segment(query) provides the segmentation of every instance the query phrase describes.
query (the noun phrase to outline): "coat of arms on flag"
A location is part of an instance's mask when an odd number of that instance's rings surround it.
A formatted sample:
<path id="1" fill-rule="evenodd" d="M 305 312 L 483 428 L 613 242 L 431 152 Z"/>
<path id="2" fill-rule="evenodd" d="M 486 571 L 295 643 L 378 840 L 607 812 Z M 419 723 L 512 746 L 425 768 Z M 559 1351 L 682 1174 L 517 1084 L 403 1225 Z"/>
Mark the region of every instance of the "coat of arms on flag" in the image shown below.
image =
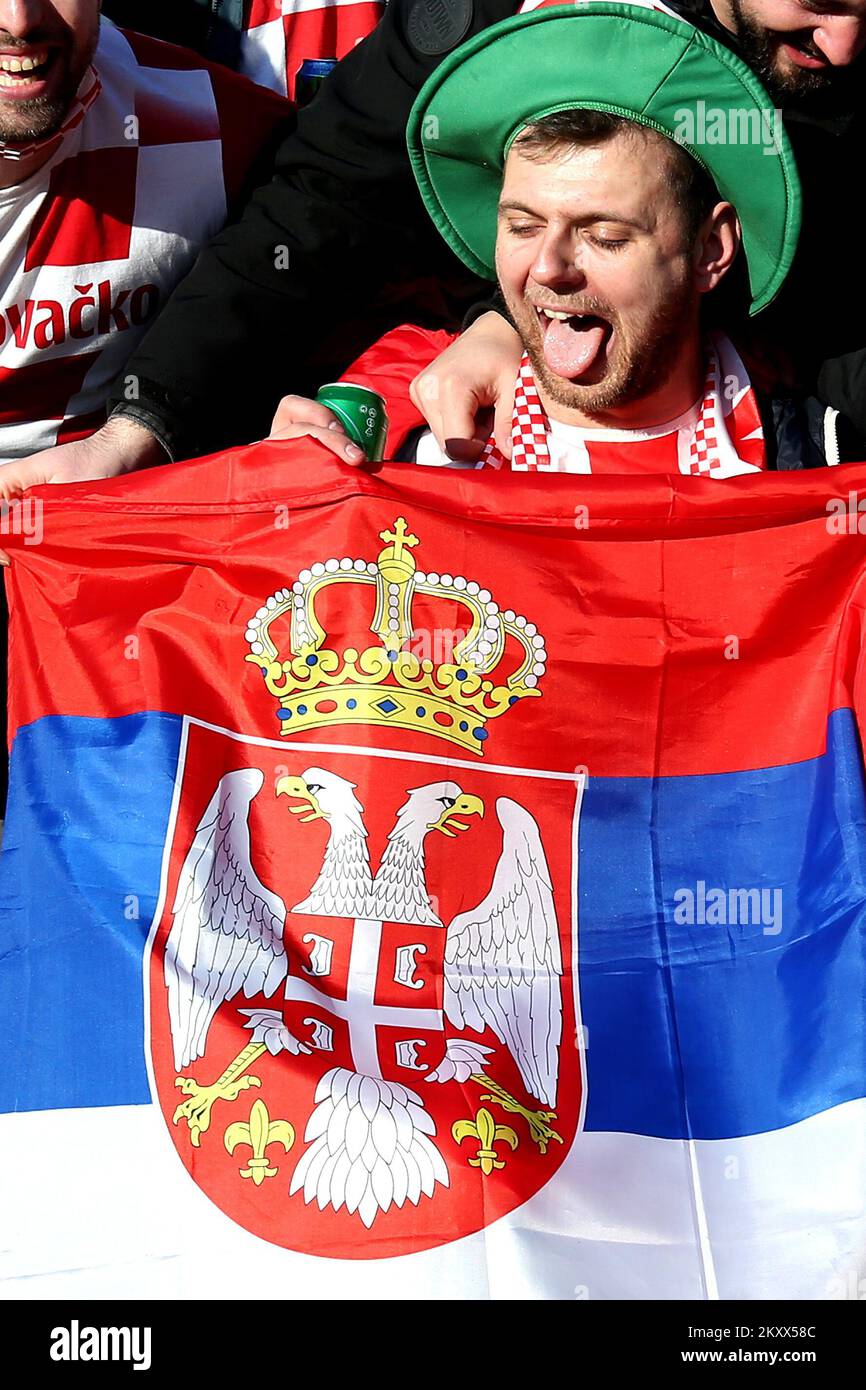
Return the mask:
<path id="1" fill-rule="evenodd" d="M 523 701 L 540 696 L 547 656 L 542 633 L 473 578 L 417 568 L 424 546 L 401 517 L 379 534 L 385 545 L 374 558 L 313 560 L 248 620 L 248 660 L 264 673 L 262 716 L 249 736 L 189 717 L 184 723 L 175 796 L 166 844 L 161 901 L 146 958 L 153 1084 L 177 1150 L 192 1177 L 225 1213 L 258 1236 L 291 1249 L 354 1258 L 400 1254 L 442 1244 L 479 1229 L 520 1205 L 547 1183 L 566 1156 L 580 1127 L 586 1096 L 577 978 L 577 850 L 583 773 L 498 765 L 488 752 L 498 719 L 519 720 Z M 276 701 L 280 738 L 258 735 Z M 361 614 L 353 645 L 341 637 Z M 429 636 L 452 634 L 444 653 Z"/>

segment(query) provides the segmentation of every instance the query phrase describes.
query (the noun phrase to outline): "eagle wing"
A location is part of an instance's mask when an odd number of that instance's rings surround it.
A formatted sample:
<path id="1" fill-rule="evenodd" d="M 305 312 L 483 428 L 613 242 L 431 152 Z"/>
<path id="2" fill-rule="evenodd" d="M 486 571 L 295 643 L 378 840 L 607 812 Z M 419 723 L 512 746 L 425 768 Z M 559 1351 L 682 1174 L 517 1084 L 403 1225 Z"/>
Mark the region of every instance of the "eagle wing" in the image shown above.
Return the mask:
<path id="1" fill-rule="evenodd" d="M 488 1025 L 513 1056 L 527 1091 L 545 1105 L 555 1106 L 558 1075 L 558 1051 L 562 1032 L 561 951 L 549 871 L 537 822 L 523 806 L 508 798 L 498 798 L 495 808 L 503 831 L 503 847 L 488 894 L 476 909 L 456 915 L 448 928 L 445 956 L 444 1012 L 453 1026 L 483 1032 Z"/>
<path id="2" fill-rule="evenodd" d="M 210 1023 L 219 1006 L 242 990 L 247 999 L 260 992 L 270 996 L 287 974 L 287 957 L 283 943 L 286 909 L 282 900 L 263 885 L 252 867 L 248 809 L 265 781 L 260 769 L 241 769 L 223 775 L 201 819 L 181 871 L 173 907 L 174 919 L 166 946 L 164 963 L 176 1070 L 203 1055 Z"/>

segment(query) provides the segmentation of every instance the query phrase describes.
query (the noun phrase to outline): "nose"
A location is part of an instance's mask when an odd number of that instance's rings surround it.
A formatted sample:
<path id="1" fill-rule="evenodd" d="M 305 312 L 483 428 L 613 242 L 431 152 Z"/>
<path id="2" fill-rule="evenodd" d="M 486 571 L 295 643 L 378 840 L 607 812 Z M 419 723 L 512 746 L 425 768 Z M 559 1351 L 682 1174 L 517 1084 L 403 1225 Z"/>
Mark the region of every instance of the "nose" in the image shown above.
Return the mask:
<path id="1" fill-rule="evenodd" d="M 832 66 L 847 66 L 854 62 L 866 45 L 866 19 L 848 15 L 823 16 L 821 22 L 813 31 L 813 41 Z"/>
<path id="2" fill-rule="evenodd" d="M 24 38 L 45 22 L 46 12 L 50 7 L 46 0 L 0 0 L 0 33 L 5 33 L 15 38 Z"/>
<path id="3" fill-rule="evenodd" d="M 565 291 L 585 283 L 586 278 L 580 263 L 580 254 L 576 239 L 570 231 L 549 225 L 537 249 L 530 273 L 535 281 L 552 289 L 560 287 Z"/>

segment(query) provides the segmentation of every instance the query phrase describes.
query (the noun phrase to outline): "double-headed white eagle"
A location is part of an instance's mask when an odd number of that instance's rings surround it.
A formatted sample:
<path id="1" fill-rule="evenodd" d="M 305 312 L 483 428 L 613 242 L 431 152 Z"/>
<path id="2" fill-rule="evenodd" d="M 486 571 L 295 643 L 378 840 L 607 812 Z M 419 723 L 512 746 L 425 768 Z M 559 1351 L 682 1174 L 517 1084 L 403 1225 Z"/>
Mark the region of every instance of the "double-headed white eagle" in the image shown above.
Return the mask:
<path id="1" fill-rule="evenodd" d="M 527 1091 L 545 1106 L 555 1106 L 562 1021 L 561 954 L 550 876 L 537 823 L 528 810 L 509 798 L 498 798 L 495 806 L 504 837 L 490 890 L 474 909 L 458 914 L 446 928 L 443 1007 L 451 1030 L 483 1034 L 488 1027 L 512 1055 Z M 262 883 L 251 862 L 250 807 L 265 783 L 261 771 L 245 768 L 223 775 L 204 813 L 180 873 L 164 962 L 176 1070 L 204 1055 L 210 1023 L 220 1006 L 240 995 L 272 997 L 290 972 L 285 937 L 286 905 Z M 448 1186 L 448 1170 L 432 1139 L 436 1127 L 415 1090 L 383 1078 L 335 1066 L 320 1079 L 305 1137 L 310 1143 L 292 1175 L 291 1193 L 303 1188 L 306 1201 L 356 1211 L 369 1227 L 379 1210 L 432 1195 L 437 1181 Z M 397 816 L 376 876 L 372 878 L 363 813 L 352 782 L 315 766 L 298 777 L 281 777 L 275 790 L 300 802 L 290 808 L 305 822 L 324 818 L 330 833 L 321 869 L 308 894 L 291 912 L 444 928 L 426 884 L 425 839 L 436 830 L 452 837 L 468 827 L 459 817 L 483 813 L 483 803 L 451 780 L 413 788 Z M 445 1056 L 426 1081 L 461 1081 L 484 1070 L 491 1049 L 465 1036 L 448 1036 Z M 310 1053 L 312 1043 L 292 1036 L 277 1009 L 242 1010 L 257 1041 L 273 1052 Z"/>

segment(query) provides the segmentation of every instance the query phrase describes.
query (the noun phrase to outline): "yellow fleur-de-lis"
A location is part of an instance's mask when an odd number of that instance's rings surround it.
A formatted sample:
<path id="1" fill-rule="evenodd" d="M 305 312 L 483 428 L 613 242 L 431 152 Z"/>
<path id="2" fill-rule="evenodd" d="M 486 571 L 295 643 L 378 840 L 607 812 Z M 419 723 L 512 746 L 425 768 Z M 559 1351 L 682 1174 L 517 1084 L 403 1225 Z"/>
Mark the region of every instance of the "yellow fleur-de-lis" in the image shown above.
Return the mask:
<path id="1" fill-rule="evenodd" d="M 496 1170 L 504 1168 L 505 1160 L 498 1157 L 494 1146 L 498 1142 L 504 1142 L 510 1145 L 512 1151 L 516 1150 L 519 1142 L 517 1134 L 511 1127 L 497 1124 L 489 1110 L 483 1107 L 477 1111 L 474 1121 L 468 1119 L 455 1122 L 452 1128 L 452 1134 L 456 1143 L 460 1144 L 467 1138 L 477 1139 L 480 1145 L 475 1156 L 468 1159 L 470 1166 L 479 1167 L 485 1176 Z"/>
<path id="2" fill-rule="evenodd" d="M 259 1187 L 266 1177 L 274 1177 L 278 1171 L 276 1166 L 271 1166 L 265 1154 L 269 1145 L 276 1142 L 282 1143 L 287 1153 L 296 1141 L 294 1127 L 286 1120 L 271 1121 L 263 1099 L 256 1099 L 251 1108 L 249 1122 L 233 1122 L 225 1131 L 224 1140 L 227 1151 L 231 1154 L 238 1144 L 247 1144 L 252 1148 L 252 1154 L 247 1167 L 239 1170 L 241 1178 L 250 1178 Z"/>

